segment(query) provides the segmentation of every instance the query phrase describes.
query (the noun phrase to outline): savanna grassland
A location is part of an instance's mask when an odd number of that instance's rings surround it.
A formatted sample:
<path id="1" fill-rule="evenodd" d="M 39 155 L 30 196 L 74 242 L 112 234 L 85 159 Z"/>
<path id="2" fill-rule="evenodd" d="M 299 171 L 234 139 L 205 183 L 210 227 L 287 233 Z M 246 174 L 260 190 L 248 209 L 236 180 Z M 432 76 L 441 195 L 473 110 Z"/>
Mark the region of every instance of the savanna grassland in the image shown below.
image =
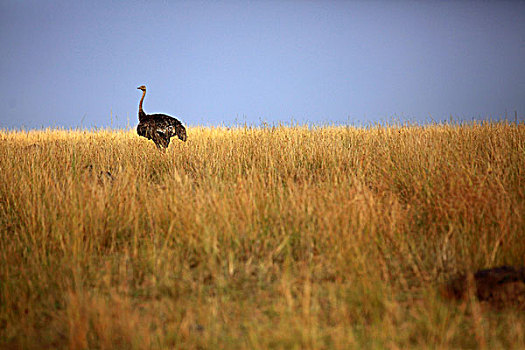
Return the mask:
<path id="1" fill-rule="evenodd" d="M 525 264 L 525 124 L 487 122 L 482 124 L 413 126 L 331 127 L 189 128 L 186 144 L 175 140 L 165 153 L 157 151 L 154 144 L 131 131 L 99 130 L 0 131 L 0 348 L 142 349 L 171 348 L 289 349 L 474 348 L 525 348 L 525 314 L 514 309 L 492 310 L 472 298 L 461 301 L 446 300 L 439 292 L 445 281 L 459 273 L 487 267 Z"/>

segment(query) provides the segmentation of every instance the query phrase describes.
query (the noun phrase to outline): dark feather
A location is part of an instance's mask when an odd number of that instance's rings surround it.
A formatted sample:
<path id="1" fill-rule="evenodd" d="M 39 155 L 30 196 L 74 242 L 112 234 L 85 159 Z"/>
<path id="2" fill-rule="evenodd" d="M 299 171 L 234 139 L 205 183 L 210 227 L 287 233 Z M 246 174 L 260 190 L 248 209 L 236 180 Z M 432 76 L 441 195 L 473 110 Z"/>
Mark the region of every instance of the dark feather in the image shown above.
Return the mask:
<path id="1" fill-rule="evenodd" d="M 467 298 L 470 294 L 475 296 L 480 301 L 488 304 L 496 308 L 503 308 L 510 307 L 522 310 L 525 310 L 525 267 L 515 266 L 502 266 L 493 268 L 480 270 L 472 274 L 463 274 L 452 279 L 446 284 L 442 290 L 442 295 L 451 299 L 462 299 Z"/>

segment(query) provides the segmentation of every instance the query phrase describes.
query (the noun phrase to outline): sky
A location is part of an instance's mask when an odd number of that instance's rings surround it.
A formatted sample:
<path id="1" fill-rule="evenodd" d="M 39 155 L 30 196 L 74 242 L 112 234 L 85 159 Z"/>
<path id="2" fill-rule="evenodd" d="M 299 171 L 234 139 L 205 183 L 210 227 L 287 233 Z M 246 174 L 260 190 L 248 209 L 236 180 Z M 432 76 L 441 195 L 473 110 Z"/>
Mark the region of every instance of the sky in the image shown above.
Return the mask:
<path id="1" fill-rule="evenodd" d="M 148 113 L 164 113 L 176 117 L 189 126 L 288 124 L 292 123 L 365 125 L 381 122 L 425 123 L 453 119 L 457 121 L 508 118 L 514 120 L 515 110 L 520 120 L 525 120 L 525 1 L 519 1 L 257 1 L 44 1 L 0 0 L 0 101 L 3 111 L 0 115 L 0 128 L 85 127 L 132 127 L 137 124 L 137 112 L 141 91 L 136 88 L 143 84 L 148 87 L 143 109 Z"/>

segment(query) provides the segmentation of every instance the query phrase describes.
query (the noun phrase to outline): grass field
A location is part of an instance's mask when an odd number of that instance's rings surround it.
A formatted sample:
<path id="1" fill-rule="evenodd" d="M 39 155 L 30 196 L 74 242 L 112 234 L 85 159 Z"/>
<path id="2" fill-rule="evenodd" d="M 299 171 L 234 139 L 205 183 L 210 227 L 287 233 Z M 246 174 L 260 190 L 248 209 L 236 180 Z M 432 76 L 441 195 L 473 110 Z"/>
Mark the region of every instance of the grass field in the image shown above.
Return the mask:
<path id="1" fill-rule="evenodd" d="M 157 151 L 153 143 L 137 136 L 133 131 L 94 130 L 0 131 L 0 348 L 142 349 L 159 348 L 299 349 L 496 348 L 525 348 L 525 314 L 515 310 L 495 311 L 472 299 L 458 302 L 443 299 L 438 291 L 445 281 L 459 272 L 506 264 L 525 265 L 525 124 L 491 123 L 463 125 L 397 126 L 361 128 L 333 127 L 189 128 L 187 143 L 174 140 L 165 154 Z"/>

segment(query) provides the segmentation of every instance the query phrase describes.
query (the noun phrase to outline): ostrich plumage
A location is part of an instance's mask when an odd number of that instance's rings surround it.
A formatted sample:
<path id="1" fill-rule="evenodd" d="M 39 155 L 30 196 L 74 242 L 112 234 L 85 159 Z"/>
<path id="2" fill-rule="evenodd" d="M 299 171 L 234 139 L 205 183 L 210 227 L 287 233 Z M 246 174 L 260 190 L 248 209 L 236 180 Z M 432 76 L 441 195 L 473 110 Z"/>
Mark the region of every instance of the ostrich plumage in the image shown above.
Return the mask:
<path id="1" fill-rule="evenodd" d="M 469 294 L 476 297 L 481 302 L 497 309 L 510 307 L 516 309 L 525 310 L 525 266 L 500 266 L 492 268 L 480 270 L 474 273 L 466 274 L 461 275 L 449 281 L 442 290 L 442 295 L 449 299 L 464 299 L 469 297 Z"/>
<path id="2" fill-rule="evenodd" d="M 159 149 L 166 149 L 169 145 L 171 137 L 176 136 L 182 141 L 186 141 L 187 137 L 186 130 L 180 121 L 170 116 L 163 114 L 146 114 L 142 108 L 143 102 L 146 92 L 146 87 L 143 85 L 137 88 L 138 89 L 143 91 L 142 97 L 139 104 L 139 109 L 138 113 L 139 123 L 137 127 L 137 131 L 138 135 L 146 138 L 152 140 Z"/>

